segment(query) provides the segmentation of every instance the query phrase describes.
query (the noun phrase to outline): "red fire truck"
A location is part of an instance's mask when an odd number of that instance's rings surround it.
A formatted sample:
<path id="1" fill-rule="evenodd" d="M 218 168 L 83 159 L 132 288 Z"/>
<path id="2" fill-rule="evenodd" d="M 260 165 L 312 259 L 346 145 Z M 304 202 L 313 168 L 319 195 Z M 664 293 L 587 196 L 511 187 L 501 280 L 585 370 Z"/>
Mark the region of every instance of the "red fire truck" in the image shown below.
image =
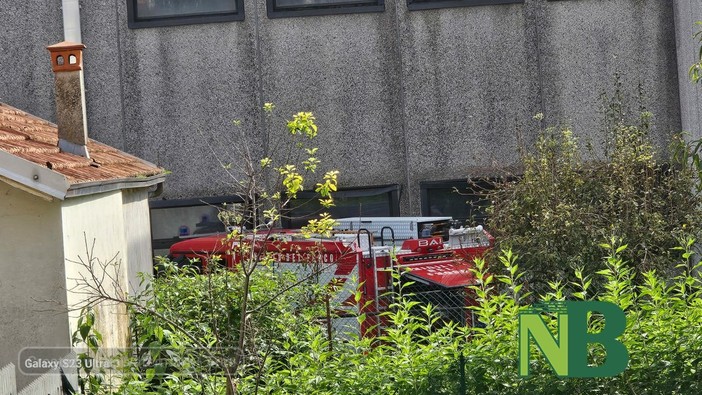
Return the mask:
<path id="1" fill-rule="evenodd" d="M 431 303 L 443 319 L 470 325 L 473 321 L 468 306 L 474 303 L 466 287 L 475 283 L 475 278 L 471 271 L 473 258 L 481 256 L 495 243 L 493 237 L 481 227 L 459 227 L 448 217 L 387 217 L 359 218 L 338 218 L 335 230 L 330 237 L 306 237 L 298 230 L 286 229 L 246 233 L 233 241 L 220 234 L 183 240 L 171 246 L 169 255 L 172 261 L 183 263 L 194 262 L 204 270 L 215 255 L 220 262 L 234 269 L 241 260 L 241 253 L 267 253 L 274 259 L 276 268 L 295 272 L 299 278 L 308 278 L 320 284 L 332 286 L 336 290 L 333 304 L 337 307 L 332 326 L 338 331 L 355 332 L 362 336 L 373 336 L 384 324 L 379 317 L 389 306 L 397 286 L 402 283 L 405 292 L 422 303 Z M 359 326 L 356 318 L 359 313 L 366 313 L 366 320 Z M 360 291 L 360 301 L 356 295 L 356 290 Z"/>

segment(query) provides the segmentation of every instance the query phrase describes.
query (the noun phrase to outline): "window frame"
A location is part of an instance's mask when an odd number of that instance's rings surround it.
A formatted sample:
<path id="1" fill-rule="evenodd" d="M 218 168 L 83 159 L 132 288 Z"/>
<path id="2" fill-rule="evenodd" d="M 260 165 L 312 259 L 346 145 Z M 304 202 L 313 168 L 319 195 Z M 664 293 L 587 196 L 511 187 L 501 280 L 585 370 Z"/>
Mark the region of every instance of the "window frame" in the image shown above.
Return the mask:
<path id="1" fill-rule="evenodd" d="M 137 9 L 136 2 L 139 0 L 127 0 L 128 27 L 132 29 L 173 26 L 198 24 L 214 23 L 236 21 L 241 21 L 245 19 L 244 10 L 244 0 L 231 0 L 236 6 L 235 12 L 186 15 L 180 15 L 163 17 L 137 18 Z"/>
<path id="2" fill-rule="evenodd" d="M 282 7 L 276 6 L 276 0 L 266 0 L 267 12 L 268 19 L 295 17 L 329 15 L 359 13 L 384 12 L 385 8 L 385 0 L 348 0 L 346 4 L 330 5 L 316 5 L 293 7 Z"/>
<path id="3" fill-rule="evenodd" d="M 414 11 L 445 8 L 478 6 L 515 4 L 524 3 L 526 0 L 437 0 L 407 0 L 407 10 Z"/>
<path id="4" fill-rule="evenodd" d="M 400 216 L 400 200 L 402 188 L 401 184 L 389 184 L 387 185 L 369 186 L 357 187 L 341 188 L 337 191 L 332 193 L 332 196 L 339 199 L 347 197 L 351 198 L 356 197 L 371 197 L 388 194 L 389 199 L 388 214 L 383 216 L 395 217 Z M 291 218 L 291 212 L 295 208 L 286 208 L 284 212 L 284 217 L 282 220 L 282 226 L 285 228 L 292 228 L 293 221 L 304 220 L 302 216 L 301 217 Z M 319 195 L 313 191 L 297 192 L 298 199 L 309 200 L 319 198 Z M 315 214 L 310 214 L 310 218 L 315 218 Z"/>
<path id="5" fill-rule="evenodd" d="M 486 177 L 474 177 L 470 179 L 458 179 L 431 181 L 420 181 L 420 208 L 422 216 L 431 216 L 436 215 L 431 213 L 431 207 L 430 190 L 434 189 L 436 190 L 456 188 L 461 192 L 468 194 L 471 184 L 477 185 L 487 190 L 488 188 L 480 186 L 480 184 L 493 184 L 497 183 L 498 177 L 484 176 Z M 476 199 L 470 206 L 467 202 L 469 200 L 466 194 L 466 209 L 470 217 L 461 217 L 457 216 L 452 213 L 446 213 L 442 215 L 450 216 L 456 220 L 463 220 L 476 221 L 483 225 L 486 220 L 488 215 L 477 216 L 472 205 L 476 205 L 478 201 L 484 199 Z M 477 197 L 477 192 L 472 194 Z M 479 208 L 477 205 L 478 211 L 482 211 Z"/>
<path id="6" fill-rule="evenodd" d="M 152 245 L 152 254 L 157 250 L 168 249 L 173 244 L 181 240 L 177 238 L 165 239 L 154 239 L 153 232 L 153 221 L 152 214 L 153 210 L 164 209 L 169 209 L 202 206 L 221 206 L 224 204 L 242 204 L 246 202 L 241 197 L 234 195 L 228 195 L 224 196 L 217 196 L 185 199 L 153 200 L 149 200 L 149 211 L 150 225 L 149 229 Z M 196 235 L 196 237 L 206 236 L 208 234 Z M 166 247 L 169 242 L 171 244 Z"/>

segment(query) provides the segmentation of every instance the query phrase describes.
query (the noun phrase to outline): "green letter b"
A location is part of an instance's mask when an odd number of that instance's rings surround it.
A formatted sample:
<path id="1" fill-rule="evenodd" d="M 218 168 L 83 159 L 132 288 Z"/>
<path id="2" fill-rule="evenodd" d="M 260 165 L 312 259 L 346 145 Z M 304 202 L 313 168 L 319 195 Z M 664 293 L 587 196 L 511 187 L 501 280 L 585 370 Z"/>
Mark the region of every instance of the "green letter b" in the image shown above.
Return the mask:
<path id="1" fill-rule="evenodd" d="M 607 377 L 614 376 L 625 370 L 628 364 L 628 352 L 625 345 L 615 338 L 622 335 L 626 327 L 626 317 L 623 311 L 613 303 L 600 301 L 580 301 L 576 302 L 566 302 L 567 306 L 569 326 L 569 377 Z M 602 345 L 606 353 L 606 359 L 604 363 L 598 366 L 588 366 L 588 344 L 596 344 Z M 604 325 L 601 331 L 597 333 L 588 333 L 588 312 L 598 312 L 604 317 Z"/>

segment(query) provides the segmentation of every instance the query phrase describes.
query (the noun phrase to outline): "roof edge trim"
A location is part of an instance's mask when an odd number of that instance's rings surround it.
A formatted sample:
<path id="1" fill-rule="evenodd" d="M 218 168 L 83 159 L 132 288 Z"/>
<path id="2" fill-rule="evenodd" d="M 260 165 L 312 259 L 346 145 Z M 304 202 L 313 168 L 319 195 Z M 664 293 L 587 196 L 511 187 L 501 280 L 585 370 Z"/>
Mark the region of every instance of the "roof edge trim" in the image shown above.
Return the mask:
<path id="1" fill-rule="evenodd" d="M 69 189 L 70 184 L 64 176 L 47 168 L 43 167 L 25 159 L 16 156 L 7 152 L 0 150 L 0 176 L 4 177 L 32 189 L 61 200 L 64 200 Z"/>
<path id="2" fill-rule="evenodd" d="M 66 194 L 66 198 L 76 197 L 113 191 L 118 190 L 140 188 L 147 188 L 164 182 L 166 174 L 162 173 L 153 176 L 140 178 L 136 177 L 125 178 L 112 180 L 88 182 L 70 185 Z"/>

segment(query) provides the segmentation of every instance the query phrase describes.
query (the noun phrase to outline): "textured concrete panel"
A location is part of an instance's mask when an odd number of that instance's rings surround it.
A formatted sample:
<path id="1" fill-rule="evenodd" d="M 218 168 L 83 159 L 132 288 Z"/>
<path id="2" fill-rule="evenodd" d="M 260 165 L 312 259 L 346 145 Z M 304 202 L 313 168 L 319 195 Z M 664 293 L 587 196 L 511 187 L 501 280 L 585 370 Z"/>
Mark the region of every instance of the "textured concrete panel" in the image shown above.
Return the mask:
<path id="1" fill-rule="evenodd" d="M 602 140 L 602 123 L 603 119 L 601 94 L 613 95 L 615 88 L 615 74 L 621 74 L 622 94 L 630 108 L 630 114 L 635 120 L 639 106 L 639 85 L 643 94 L 642 105 L 654 114 L 655 129 L 654 140 L 661 149 L 667 146 L 667 137 L 681 129 L 677 84 L 677 76 L 672 5 L 670 1 L 652 0 L 639 1 L 625 0 L 600 1 L 596 0 L 552 2 L 543 3 L 540 40 L 542 75 L 546 120 L 552 123 L 563 122 L 570 123 L 583 144 L 590 140 L 596 147 Z"/>
<path id="2" fill-rule="evenodd" d="M 231 22 L 161 28 L 127 29 L 126 6 L 119 7 L 119 31 L 121 54 L 124 136 L 126 150 L 162 166 L 173 172 L 165 187 L 165 198 L 208 196 L 229 193 L 219 159 L 228 162 L 236 159 L 235 150 L 239 136 L 231 121 L 238 118 L 254 135 L 258 127 L 256 113 L 256 61 L 251 22 Z"/>
<path id="3" fill-rule="evenodd" d="M 418 211 L 419 182 L 446 179 L 466 179 L 477 174 L 484 175 L 483 168 L 500 168 L 516 161 L 517 131 L 519 124 L 539 111 L 537 64 L 534 60 L 535 49 L 532 31 L 527 23 L 529 16 L 525 4 L 515 4 L 490 7 L 469 7 L 409 12 L 400 7 L 403 60 L 403 82 L 405 94 L 405 110 L 408 151 L 408 173 L 411 180 L 410 194 L 415 200 L 411 211 Z"/>
<path id="4" fill-rule="evenodd" d="M 126 1 L 83 1 L 80 6 L 85 55 L 85 82 L 90 136 L 172 170 L 163 197 L 172 198 L 217 195 L 230 193 L 220 162 L 238 164 L 243 154 L 241 141 L 250 141 L 256 158 L 272 147 L 269 134 L 284 133 L 284 120 L 297 111 L 314 111 L 320 127 L 319 157 L 325 161 L 324 168 L 339 168 L 343 187 L 397 183 L 403 184 L 403 214 L 419 213 L 419 182 L 499 173 L 499 169 L 515 162 L 518 143 L 530 144 L 537 132 L 531 116 L 544 111 L 547 123 L 569 122 L 582 140 L 600 141 L 600 93 L 612 91 L 614 73 L 621 72 L 623 89 L 635 109 L 639 83 L 644 90 L 646 107 L 655 114 L 656 140 L 663 147 L 669 134 L 681 128 L 680 96 L 685 103 L 698 103 L 683 108 L 684 127 L 692 129 L 699 123 L 699 91 L 679 88 L 678 74 L 690 66 L 676 63 L 674 16 L 679 26 L 700 12 L 697 0 L 676 0 L 676 13 L 670 0 L 589 0 L 567 1 L 527 0 L 522 4 L 451 8 L 408 12 L 405 0 L 386 0 L 385 12 L 290 18 L 267 19 L 265 1 L 245 0 L 245 21 L 156 28 L 128 29 Z M 53 79 L 45 46 L 62 40 L 61 2 L 20 2 L 1 0 L 0 27 L 4 39 L 0 55 L 0 100 L 54 121 Z M 276 119 L 266 120 L 259 107 L 269 100 L 277 105 Z M 678 55 L 689 49 L 680 38 L 691 33 L 678 29 Z M 242 120 L 241 127 L 232 126 L 233 119 Z"/>
<path id="5" fill-rule="evenodd" d="M 341 170 L 340 179 L 344 186 L 356 186 L 401 183 L 404 178 L 404 148 L 401 112 L 401 87 L 395 25 L 394 1 L 386 1 L 386 12 L 275 19 L 262 18 L 260 33 L 262 68 L 262 96 L 264 100 L 274 102 L 280 115 L 287 118 L 297 111 L 312 111 L 317 118 L 320 131 L 317 143 L 320 148 L 318 156 L 323 160 L 325 169 L 336 168 Z M 276 133 L 284 133 L 283 123 L 279 122 L 274 125 Z M 265 15 L 265 2 L 259 2 L 258 15 Z"/>
<path id="6" fill-rule="evenodd" d="M 124 137 L 126 131 L 123 126 L 123 116 L 121 62 L 123 56 L 120 45 L 120 28 L 126 25 L 126 16 L 121 16 L 118 11 L 120 7 L 126 7 L 126 1 L 89 1 L 81 0 L 81 23 L 82 39 L 86 47 L 84 51 L 84 71 L 86 90 L 86 104 L 88 112 L 88 128 L 90 137 L 109 145 L 125 150 Z"/>
<path id="7" fill-rule="evenodd" d="M 53 74 L 51 70 L 50 56 L 46 46 L 63 41 L 62 19 L 60 1 L 26 1 L 0 0 L 0 101 L 29 112 L 44 119 L 54 120 L 54 97 Z"/>
<path id="8" fill-rule="evenodd" d="M 677 53 L 682 129 L 690 134 L 691 138 L 702 139 L 702 84 L 693 85 L 688 77 L 689 69 L 692 64 L 699 61 L 699 42 L 693 39 L 693 35 L 702 28 L 702 26 L 695 25 L 695 21 L 702 21 L 702 2 L 695 0 L 674 0 Z"/>

